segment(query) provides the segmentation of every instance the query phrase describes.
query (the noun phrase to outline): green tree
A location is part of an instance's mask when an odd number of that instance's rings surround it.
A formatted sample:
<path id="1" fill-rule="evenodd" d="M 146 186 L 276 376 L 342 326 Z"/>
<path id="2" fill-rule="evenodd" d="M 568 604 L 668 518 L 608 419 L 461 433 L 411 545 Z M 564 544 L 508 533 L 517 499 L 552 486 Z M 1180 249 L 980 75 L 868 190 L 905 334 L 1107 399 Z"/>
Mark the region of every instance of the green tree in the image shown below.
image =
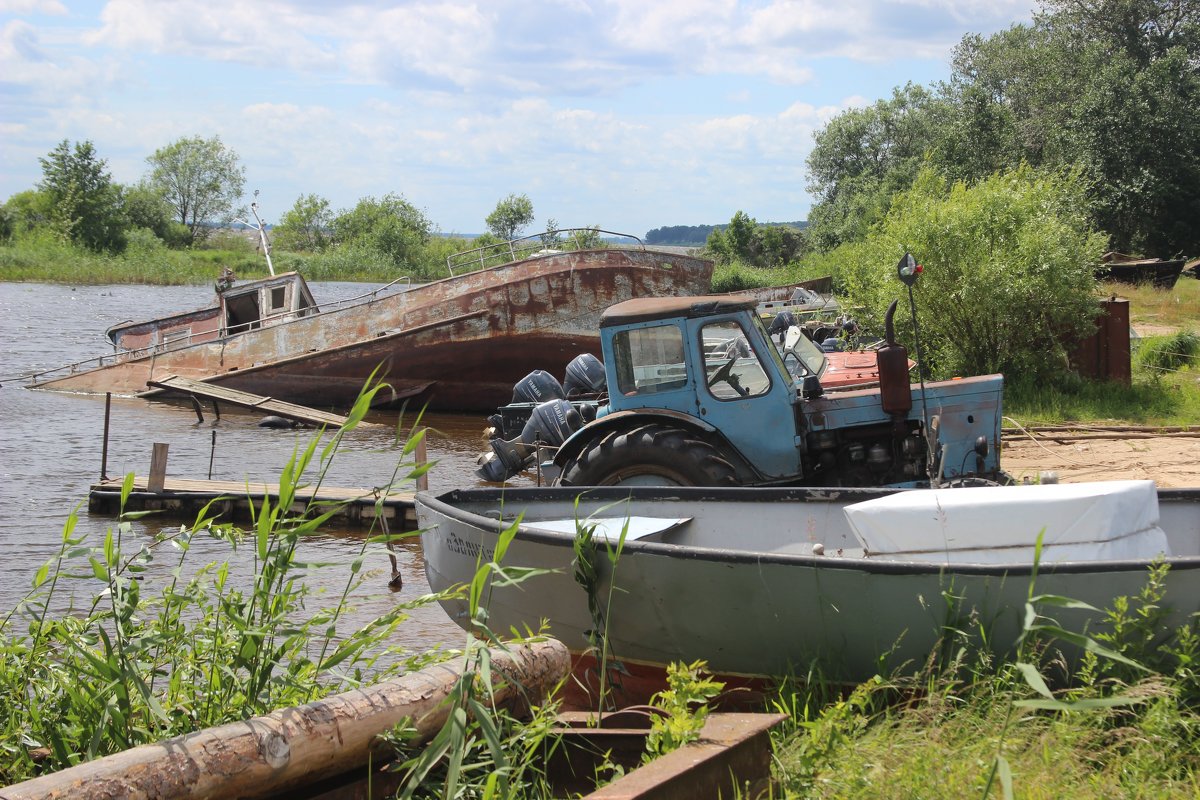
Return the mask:
<path id="1" fill-rule="evenodd" d="M 123 232 L 125 223 L 121 214 L 119 188 L 113 184 L 104 159 L 99 159 L 91 141 L 74 144 L 74 149 L 65 139 L 45 157 L 39 159 L 44 176 L 38 188 L 46 195 L 49 204 L 51 225 L 64 239 L 96 251 L 121 249 L 124 245 Z"/>
<path id="2" fill-rule="evenodd" d="M 191 240 L 190 230 L 173 219 L 173 209 L 158 187 L 143 181 L 135 185 L 122 188 L 122 206 L 127 223 L 131 229 L 142 228 L 150 231 L 165 244 L 172 247 L 183 247 Z"/>
<path id="3" fill-rule="evenodd" d="M 273 230 L 275 244 L 281 249 L 308 252 L 321 252 L 329 245 L 333 227 L 333 214 L 328 200 L 316 194 L 307 194 L 299 197 L 292 208 L 283 215 L 280 222 Z"/>
<path id="4" fill-rule="evenodd" d="M 1022 162 L 1049 167 L 1079 167 L 1088 191 L 1088 203 L 1095 223 L 1110 234 L 1114 249 L 1166 256 L 1200 250 L 1200 147 L 1200 116 L 1194 112 L 1200 103 L 1200 4 L 1169 0 L 1045 0 L 1033 26 L 1017 26 L 988 38 L 966 36 L 955 52 L 953 77 L 943 90 L 952 112 L 936 160 L 954 178 L 975 179 Z"/>
<path id="5" fill-rule="evenodd" d="M 937 377 L 1003 372 L 1011 378 L 1042 379 L 1062 375 L 1064 360 L 1062 340 L 1088 331 L 1096 311 L 1093 269 L 1104 247 L 1104 236 L 1093 229 L 1080 200 L 1084 189 L 1077 176 L 1055 177 L 1026 168 L 995 174 L 973 185 L 951 183 L 930 167 L 920 172 L 912 188 L 896 197 L 887 215 L 862 242 L 842 246 L 833 256 L 842 266 L 836 276 L 850 304 L 859 308 L 868 327 L 879 329 L 887 304 L 904 294 L 893 267 L 907 248 L 923 263 L 924 271 L 915 291 L 927 368 Z M 898 326 L 906 339 L 909 326 Z"/>
<path id="6" fill-rule="evenodd" d="M 15 235 L 50 225 L 53 211 L 51 198 L 46 192 L 35 189 L 30 189 L 13 195 L 5 202 L 4 207 L 12 220 Z"/>
<path id="7" fill-rule="evenodd" d="M 156 151 L 146 159 L 150 167 L 148 181 L 160 190 L 173 208 L 176 219 L 188 227 L 193 239 L 203 239 L 208 232 L 204 224 L 233 216 L 243 192 L 245 172 L 236 153 L 222 143 L 218 135 L 208 139 L 197 136 L 182 138 Z"/>
<path id="8" fill-rule="evenodd" d="M 363 198 L 353 209 L 344 211 L 332 221 L 333 238 L 339 245 L 367 249 L 381 255 L 400 269 L 422 263 L 423 249 L 430 236 L 431 225 L 424 213 L 398 194 L 390 193 L 379 200 L 372 197 Z"/>
<path id="9" fill-rule="evenodd" d="M 534 220 L 533 204 L 527 195 L 511 194 L 499 201 L 492 213 L 488 215 L 485 221 L 490 232 L 498 238 L 504 241 L 508 241 L 516 238 L 520 231 Z"/>
<path id="10" fill-rule="evenodd" d="M 808 238 L 820 249 L 829 249 L 840 243 L 861 238 L 870 226 L 885 214 L 892 194 L 910 186 L 927 153 L 935 144 L 942 105 L 928 89 L 910 83 L 893 91 L 892 97 L 865 108 L 848 110 L 834 118 L 815 135 L 814 147 L 807 160 L 809 175 L 808 187 L 817 200 L 809 216 Z"/>
<path id="11" fill-rule="evenodd" d="M 735 261 L 750 263 L 752 259 L 752 248 L 758 223 L 743 211 L 737 210 L 727 225 L 722 228 L 713 228 L 706 241 L 706 249 L 719 263 L 731 263 Z"/>

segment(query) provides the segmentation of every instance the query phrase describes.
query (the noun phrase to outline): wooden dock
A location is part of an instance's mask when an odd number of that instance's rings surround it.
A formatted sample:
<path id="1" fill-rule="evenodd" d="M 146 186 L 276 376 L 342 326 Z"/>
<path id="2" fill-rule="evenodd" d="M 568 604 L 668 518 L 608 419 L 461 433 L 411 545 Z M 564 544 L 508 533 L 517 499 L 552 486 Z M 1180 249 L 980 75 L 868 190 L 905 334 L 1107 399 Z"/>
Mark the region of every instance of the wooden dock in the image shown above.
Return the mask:
<path id="1" fill-rule="evenodd" d="M 182 393 L 191 397 L 199 412 L 198 397 L 212 402 L 219 418 L 218 401 L 295 421 L 317 426 L 339 427 L 345 424 L 347 417 L 230 388 L 173 375 L 146 382 L 150 386 L 163 391 Z"/>
<path id="2" fill-rule="evenodd" d="M 125 511 L 156 511 L 164 515 L 193 519 L 207 504 L 212 503 L 209 513 L 225 521 L 250 519 L 250 506 L 259 507 L 266 496 L 276 503 L 279 497 L 279 484 L 170 478 L 164 478 L 162 491 L 150 491 L 148 478 L 135 476 L 133 489 L 125 505 Z M 293 513 L 301 513 L 313 506 L 313 513 L 324 513 L 333 503 L 340 506 L 333 519 L 342 524 L 353 526 L 369 526 L 376 517 L 379 495 L 376 490 L 365 488 L 344 488 L 322 486 L 315 494 L 311 488 L 297 491 L 292 508 Z M 378 511 L 392 532 L 416 530 L 414 501 L 415 491 L 390 492 L 382 496 Z M 100 481 L 90 487 L 88 511 L 92 513 L 116 515 L 120 512 L 123 478 Z"/>

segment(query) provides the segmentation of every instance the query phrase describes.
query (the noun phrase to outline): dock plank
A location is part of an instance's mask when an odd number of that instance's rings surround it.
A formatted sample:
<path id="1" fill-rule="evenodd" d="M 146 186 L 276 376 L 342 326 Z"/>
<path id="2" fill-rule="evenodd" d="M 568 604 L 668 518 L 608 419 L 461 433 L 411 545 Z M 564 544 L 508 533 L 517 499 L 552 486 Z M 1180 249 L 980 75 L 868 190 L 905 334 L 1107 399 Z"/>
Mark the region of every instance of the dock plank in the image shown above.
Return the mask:
<path id="1" fill-rule="evenodd" d="M 281 417 L 310 424 L 339 427 L 346 423 L 347 417 L 255 394 L 174 375 L 161 378 L 147 381 L 149 386 L 159 389 L 180 392 L 194 396 L 227 403 L 252 410 L 264 410 Z"/>
<path id="2" fill-rule="evenodd" d="M 277 502 L 279 495 L 279 484 L 254 481 L 244 482 L 180 478 L 166 478 L 161 492 L 149 491 L 147 476 L 135 476 L 131 493 L 124 511 L 156 511 L 177 516 L 193 516 L 211 502 L 216 501 L 215 511 L 235 517 L 245 517 L 249 512 L 251 504 L 258 506 L 266 496 Z M 294 510 L 299 510 L 311 503 L 344 503 L 344 508 L 334 517 L 343 523 L 366 525 L 375 518 L 377 501 L 384 517 L 392 522 L 394 531 L 415 529 L 415 491 L 395 491 L 383 493 L 371 488 L 322 486 L 318 490 L 303 488 L 296 490 Z M 89 490 L 89 513 L 120 514 L 120 496 L 124 478 L 112 478 L 93 484 Z"/>

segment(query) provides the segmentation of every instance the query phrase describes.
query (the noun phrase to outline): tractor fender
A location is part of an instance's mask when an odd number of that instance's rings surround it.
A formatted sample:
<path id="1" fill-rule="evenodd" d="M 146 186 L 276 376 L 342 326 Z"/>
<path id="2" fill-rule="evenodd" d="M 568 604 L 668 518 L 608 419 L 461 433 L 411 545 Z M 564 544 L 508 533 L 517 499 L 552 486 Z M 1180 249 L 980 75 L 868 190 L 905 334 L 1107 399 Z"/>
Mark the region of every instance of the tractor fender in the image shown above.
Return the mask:
<path id="1" fill-rule="evenodd" d="M 720 446 L 737 471 L 747 476 L 757 476 L 757 472 L 746 462 L 716 427 L 694 416 L 676 411 L 664 409 L 636 409 L 608 414 L 582 427 L 568 438 L 558 449 L 552 462 L 561 468 L 578 455 L 591 442 L 615 430 L 630 429 L 652 422 L 665 422 L 674 427 L 700 434 L 703 438 Z"/>

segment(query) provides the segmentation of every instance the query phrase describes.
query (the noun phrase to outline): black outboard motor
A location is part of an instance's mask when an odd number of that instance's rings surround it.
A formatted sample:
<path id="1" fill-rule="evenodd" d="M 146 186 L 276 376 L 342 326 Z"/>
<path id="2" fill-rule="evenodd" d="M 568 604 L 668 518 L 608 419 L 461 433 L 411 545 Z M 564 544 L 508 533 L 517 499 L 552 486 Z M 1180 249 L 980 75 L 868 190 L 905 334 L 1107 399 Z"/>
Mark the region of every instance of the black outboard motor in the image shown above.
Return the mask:
<path id="1" fill-rule="evenodd" d="M 773 336 L 784 336 L 789 328 L 797 324 L 794 314 L 789 311 L 783 311 L 776 314 L 768 330 L 769 334 Z"/>
<path id="2" fill-rule="evenodd" d="M 528 466 L 535 457 L 538 443 L 558 447 L 573 433 L 583 426 L 584 421 L 578 410 L 565 400 L 560 398 L 542 403 L 535 407 L 519 438 L 509 441 L 499 438 L 491 439 L 492 452 L 481 455 L 478 460 L 477 475 L 485 481 L 501 482 L 517 474 Z"/>
<path id="3" fill-rule="evenodd" d="M 543 370 L 534 370 L 514 385 L 512 403 L 541 403 L 556 399 L 565 399 L 566 395 L 562 386 L 554 376 Z"/>
<path id="4" fill-rule="evenodd" d="M 593 395 L 602 393 L 606 391 L 606 376 L 603 364 L 597 357 L 589 353 L 584 353 L 575 357 L 566 367 L 563 384 L 566 398 L 582 395 Z"/>

